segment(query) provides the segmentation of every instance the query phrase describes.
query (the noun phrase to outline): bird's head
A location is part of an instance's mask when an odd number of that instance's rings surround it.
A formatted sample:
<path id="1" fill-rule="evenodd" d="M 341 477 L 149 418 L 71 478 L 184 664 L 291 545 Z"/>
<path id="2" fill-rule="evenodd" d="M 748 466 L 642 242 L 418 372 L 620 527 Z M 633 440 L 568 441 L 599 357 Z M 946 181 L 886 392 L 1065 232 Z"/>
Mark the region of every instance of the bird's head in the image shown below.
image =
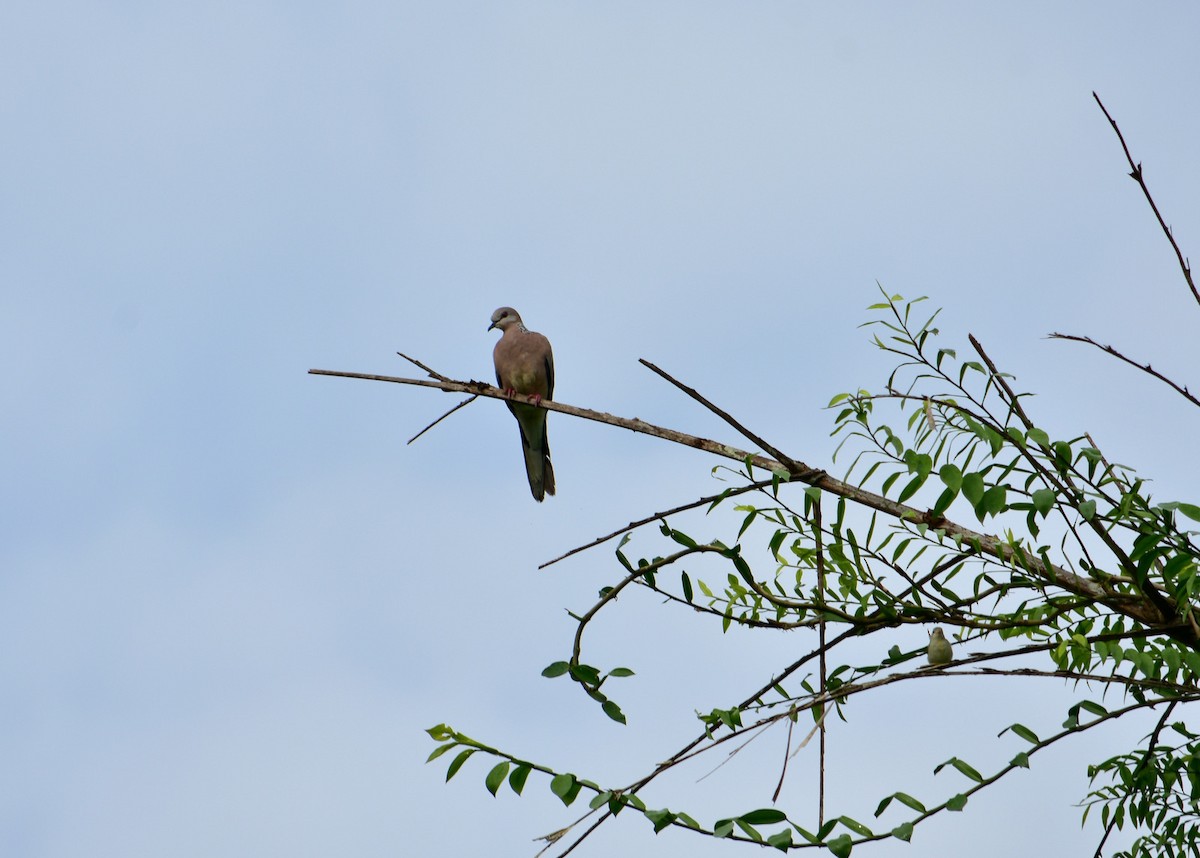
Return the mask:
<path id="1" fill-rule="evenodd" d="M 501 307 L 493 312 L 488 330 L 497 328 L 503 331 L 516 324 L 521 324 L 521 318 L 518 312 L 514 309 L 510 307 Z"/>

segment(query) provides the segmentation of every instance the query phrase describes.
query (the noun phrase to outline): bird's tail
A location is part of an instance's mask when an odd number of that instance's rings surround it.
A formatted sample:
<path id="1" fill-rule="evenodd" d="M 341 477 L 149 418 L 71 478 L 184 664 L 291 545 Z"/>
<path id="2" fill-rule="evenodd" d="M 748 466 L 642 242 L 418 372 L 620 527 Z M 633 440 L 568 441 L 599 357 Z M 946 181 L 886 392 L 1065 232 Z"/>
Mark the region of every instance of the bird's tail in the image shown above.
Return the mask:
<path id="1" fill-rule="evenodd" d="M 541 502 L 546 494 L 555 495 L 555 478 L 547 441 L 543 432 L 542 443 L 536 448 L 530 444 L 523 429 L 521 435 L 523 451 L 529 485 L 534 499 Z"/>

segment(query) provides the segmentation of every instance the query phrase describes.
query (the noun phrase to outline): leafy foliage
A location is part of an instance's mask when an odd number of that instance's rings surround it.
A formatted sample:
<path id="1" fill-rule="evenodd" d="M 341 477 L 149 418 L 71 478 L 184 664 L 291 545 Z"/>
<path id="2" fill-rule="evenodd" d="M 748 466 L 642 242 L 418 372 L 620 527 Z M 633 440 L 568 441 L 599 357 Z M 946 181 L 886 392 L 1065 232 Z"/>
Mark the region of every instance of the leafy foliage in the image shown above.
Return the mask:
<path id="1" fill-rule="evenodd" d="M 539 772 L 566 806 L 588 791 L 593 812 L 614 815 L 632 806 L 659 832 L 669 827 L 784 850 L 823 847 L 839 857 L 872 840 L 911 840 L 916 828 L 938 813 L 964 811 L 972 795 L 1021 767 L 1046 747 L 1133 711 L 1166 709 L 1150 749 L 1125 752 L 1094 766 L 1084 817 L 1096 807 L 1106 828 L 1134 825 L 1146 832 L 1127 855 L 1140 856 L 1195 848 L 1200 838 L 1194 803 L 1200 794 L 1200 760 L 1195 736 L 1179 721 L 1169 727 L 1186 741 L 1172 747 L 1156 740 L 1173 708 L 1200 699 L 1200 628 L 1194 615 L 1200 557 L 1191 527 L 1200 510 L 1186 501 L 1157 501 L 1132 469 L 1112 464 L 1087 435 L 1059 438 L 1033 421 L 1019 392 L 972 337 L 973 359 L 959 362 L 956 350 L 937 346 L 936 313 L 919 316 L 920 302 L 887 295 L 870 325 L 874 344 L 897 362 L 881 391 L 844 393 L 831 400 L 839 457 L 848 459 L 844 480 L 790 461 L 770 463 L 771 479 L 757 481 L 755 460 L 748 454 L 737 472 L 760 500 L 736 504 L 737 529 L 728 541 L 698 539 L 661 519 L 658 531 L 671 553 L 631 560 L 626 533 L 615 553 L 623 574 L 579 620 L 572 655 L 545 668 L 543 676 L 569 678 L 622 725 L 626 716 L 607 691 L 608 680 L 632 676 L 630 668 L 601 669 L 583 662 L 584 630 L 628 586 L 645 588 L 723 625 L 768 630 L 819 628 L 822 642 L 738 705 L 698 714 L 703 732 L 671 758 L 623 788 L 609 788 L 508 755 L 440 725 L 429 732 L 441 744 L 430 759 L 457 749 L 446 774 L 449 779 L 477 752 L 499 759 L 483 779 L 493 796 L 507 783 L 519 795 L 530 773 Z M 1007 765 L 987 774 L 957 755 L 933 768 L 959 777 L 934 804 L 900 791 L 881 797 L 874 816 L 903 814 L 880 831 L 843 814 L 802 824 L 774 807 L 734 814 L 704 825 L 683 811 L 645 807 L 637 792 L 678 762 L 763 727 L 808 713 L 821 730 L 828 710 L 843 715 L 860 695 L 926 674 L 922 650 L 903 652 L 894 646 L 876 663 L 835 662 L 846 643 L 907 625 L 936 624 L 954 630 L 957 642 L 995 642 L 991 652 L 956 659 L 945 669 L 1017 674 L 1036 680 L 1071 680 L 1093 691 L 1068 709 L 1061 730 L 1044 736 L 1019 723 L 1001 728 L 1024 744 Z M 700 578 L 682 569 L 682 562 L 703 557 L 719 571 Z M 800 673 L 820 662 L 820 679 Z M 1122 705 L 1099 701 L 1116 690 Z"/>

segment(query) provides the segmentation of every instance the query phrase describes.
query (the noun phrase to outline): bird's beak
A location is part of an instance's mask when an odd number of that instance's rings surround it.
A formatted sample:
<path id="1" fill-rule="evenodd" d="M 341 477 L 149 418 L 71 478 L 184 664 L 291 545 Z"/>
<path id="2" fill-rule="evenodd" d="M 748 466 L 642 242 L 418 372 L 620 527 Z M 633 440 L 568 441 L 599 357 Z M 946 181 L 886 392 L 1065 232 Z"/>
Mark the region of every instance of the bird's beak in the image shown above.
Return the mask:
<path id="1" fill-rule="evenodd" d="M 496 327 L 497 323 L 493 321 L 488 327 L 487 330 L 489 331 Z"/>

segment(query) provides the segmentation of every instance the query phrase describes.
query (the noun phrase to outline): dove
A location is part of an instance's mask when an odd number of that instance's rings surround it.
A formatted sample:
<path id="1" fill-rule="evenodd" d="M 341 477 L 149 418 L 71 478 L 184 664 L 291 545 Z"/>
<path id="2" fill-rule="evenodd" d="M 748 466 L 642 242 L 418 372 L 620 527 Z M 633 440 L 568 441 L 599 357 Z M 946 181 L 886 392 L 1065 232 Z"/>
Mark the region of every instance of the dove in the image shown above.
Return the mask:
<path id="1" fill-rule="evenodd" d="M 546 337 L 526 328 L 518 312 L 510 307 L 501 307 L 492 314 L 489 329 L 498 329 L 502 332 L 493 352 L 497 386 L 510 395 L 516 393 L 533 397 L 537 402 L 552 398 L 554 385 L 554 369 L 551 345 Z M 508 407 L 518 422 L 528 481 L 533 498 L 540 503 L 546 494 L 555 495 L 555 480 L 546 433 L 547 410 L 523 403 L 509 402 Z"/>

